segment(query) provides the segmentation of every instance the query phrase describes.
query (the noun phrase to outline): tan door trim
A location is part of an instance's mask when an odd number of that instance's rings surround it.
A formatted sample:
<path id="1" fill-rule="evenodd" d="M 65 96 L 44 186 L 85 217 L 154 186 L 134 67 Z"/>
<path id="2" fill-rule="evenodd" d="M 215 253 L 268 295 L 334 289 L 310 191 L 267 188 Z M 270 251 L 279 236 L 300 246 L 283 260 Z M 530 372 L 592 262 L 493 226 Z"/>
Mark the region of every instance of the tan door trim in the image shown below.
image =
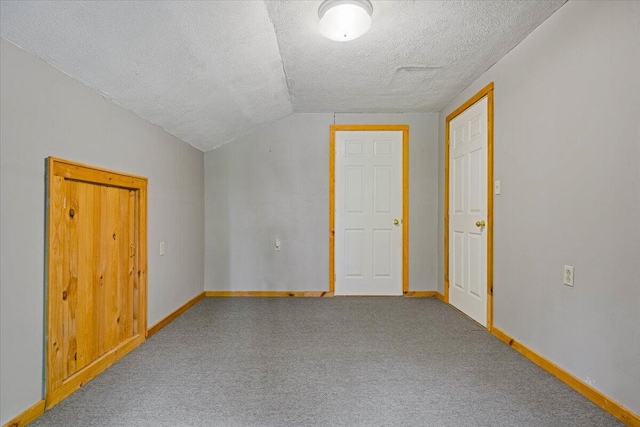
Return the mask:
<path id="1" fill-rule="evenodd" d="M 47 169 L 46 238 L 46 277 L 45 359 L 46 409 L 51 408 L 135 348 L 145 340 L 147 317 L 147 178 L 122 173 L 56 158 L 50 156 L 46 162 Z M 132 248 L 137 261 L 137 274 L 134 273 L 134 287 L 137 286 L 138 300 L 134 302 L 138 314 L 134 322 L 135 334 L 66 379 L 60 384 L 55 384 L 52 373 L 59 343 L 58 328 L 54 328 L 55 322 L 61 321 L 59 312 L 53 309 L 56 307 L 52 295 L 58 291 L 56 283 L 62 283 L 62 270 L 63 266 L 58 242 L 62 236 L 57 235 L 64 201 L 59 197 L 55 197 L 63 180 L 59 178 L 128 189 L 136 192 L 136 205 L 135 218 L 137 222 L 137 245 Z"/>
<path id="2" fill-rule="evenodd" d="M 445 134 L 445 178 L 444 231 L 444 301 L 449 303 L 449 184 L 450 141 L 449 130 L 450 121 L 483 98 L 487 97 L 488 118 L 487 131 L 488 135 L 487 156 L 487 271 L 487 330 L 491 331 L 493 323 L 493 212 L 493 136 L 494 130 L 493 97 L 494 83 L 491 82 L 450 114 L 446 117 Z"/>
<path id="3" fill-rule="evenodd" d="M 409 256 L 409 213 L 408 209 L 409 203 L 409 125 L 330 125 L 329 170 L 329 175 L 330 179 L 329 186 L 329 293 L 333 295 L 335 288 L 335 170 L 335 131 L 403 131 L 403 157 L 402 161 L 403 175 L 403 219 L 403 238 L 402 261 L 403 276 L 402 280 L 403 286 L 403 294 L 409 294 L 409 270 L 408 266 Z"/>

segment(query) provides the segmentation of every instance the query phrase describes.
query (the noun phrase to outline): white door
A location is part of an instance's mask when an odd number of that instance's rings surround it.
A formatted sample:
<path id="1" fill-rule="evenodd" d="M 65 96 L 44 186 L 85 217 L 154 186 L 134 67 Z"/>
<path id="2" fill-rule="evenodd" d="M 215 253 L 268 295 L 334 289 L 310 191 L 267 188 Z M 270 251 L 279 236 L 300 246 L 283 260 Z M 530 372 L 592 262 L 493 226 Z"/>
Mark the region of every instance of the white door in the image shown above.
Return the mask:
<path id="1" fill-rule="evenodd" d="M 337 131 L 335 135 L 336 148 L 335 169 L 335 295 L 402 295 L 402 181 L 403 131 Z"/>
<path id="2" fill-rule="evenodd" d="M 450 159 L 449 172 L 449 302 L 454 306 L 485 327 L 487 319 L 487 240 L 486 231 L 487 209 L 487 147 L 488 141 L 487 118 L 487 98 L 485 97 L 473 105 L 449 122 Z"/>

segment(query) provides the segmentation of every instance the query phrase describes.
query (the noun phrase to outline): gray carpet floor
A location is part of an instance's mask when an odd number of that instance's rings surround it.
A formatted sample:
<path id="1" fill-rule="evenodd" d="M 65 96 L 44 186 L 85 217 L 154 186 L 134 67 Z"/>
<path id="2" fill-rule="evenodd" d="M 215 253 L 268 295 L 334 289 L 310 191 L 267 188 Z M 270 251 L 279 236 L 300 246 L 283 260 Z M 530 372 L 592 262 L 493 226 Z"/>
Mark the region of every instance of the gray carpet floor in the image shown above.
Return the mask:
<path id="1" fill-rule="evenodd" d="M 621 426 L 620 422 L 495 338 L 459 312 L 435 299 L 385 298 L 208 298 L 199 303 L 127 356 L 34 422 L 34 426 L 454 426 Z"/>

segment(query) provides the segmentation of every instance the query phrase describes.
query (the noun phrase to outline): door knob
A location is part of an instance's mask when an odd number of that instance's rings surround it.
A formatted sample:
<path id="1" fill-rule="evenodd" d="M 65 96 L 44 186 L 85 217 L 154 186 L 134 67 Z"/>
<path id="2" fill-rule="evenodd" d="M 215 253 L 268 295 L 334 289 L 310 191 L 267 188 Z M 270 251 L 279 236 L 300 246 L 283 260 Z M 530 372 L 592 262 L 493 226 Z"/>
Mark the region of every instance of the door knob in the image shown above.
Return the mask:
<path id="1" fill-rule="evenodd" d="M 485 221 L 483 220 L 481 221 L 477 221 L 476 224 L 477 227 L 485 227 L 486 225 Z"/>
<path id="2" fill-rule="evenodd" d="M 399 226 L 399 221 L 398 219 L 394 219 L 393 224 L 397 226 L 398 224 Z"/>

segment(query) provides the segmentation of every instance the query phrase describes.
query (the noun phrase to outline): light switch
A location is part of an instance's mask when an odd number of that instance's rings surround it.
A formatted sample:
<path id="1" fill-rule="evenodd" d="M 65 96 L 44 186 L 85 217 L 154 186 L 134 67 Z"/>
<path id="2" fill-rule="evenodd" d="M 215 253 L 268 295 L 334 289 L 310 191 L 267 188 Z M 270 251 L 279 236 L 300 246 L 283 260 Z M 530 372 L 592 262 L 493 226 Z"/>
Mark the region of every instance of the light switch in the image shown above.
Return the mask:
<path id="1" fill-rule="evenodd" d="M 281 247 L 281 242 L 279 238 L 276 238 L 275 241 L 275 245 L 274 249 L 277 251 L 280 251 Z"/>
<path id="2" fill-rule="evenodd" d="M 496 180 L 494 183 L 494 193 L 495 195 L 499 195 L 501 192 L 501 184 L 500 180 Z"/>
<path id="3" fill-rule="evenodd" d="M 165 253 L 165 242 L 160 242 L 159 253 L 160 256 L 163 256 Z"/>

